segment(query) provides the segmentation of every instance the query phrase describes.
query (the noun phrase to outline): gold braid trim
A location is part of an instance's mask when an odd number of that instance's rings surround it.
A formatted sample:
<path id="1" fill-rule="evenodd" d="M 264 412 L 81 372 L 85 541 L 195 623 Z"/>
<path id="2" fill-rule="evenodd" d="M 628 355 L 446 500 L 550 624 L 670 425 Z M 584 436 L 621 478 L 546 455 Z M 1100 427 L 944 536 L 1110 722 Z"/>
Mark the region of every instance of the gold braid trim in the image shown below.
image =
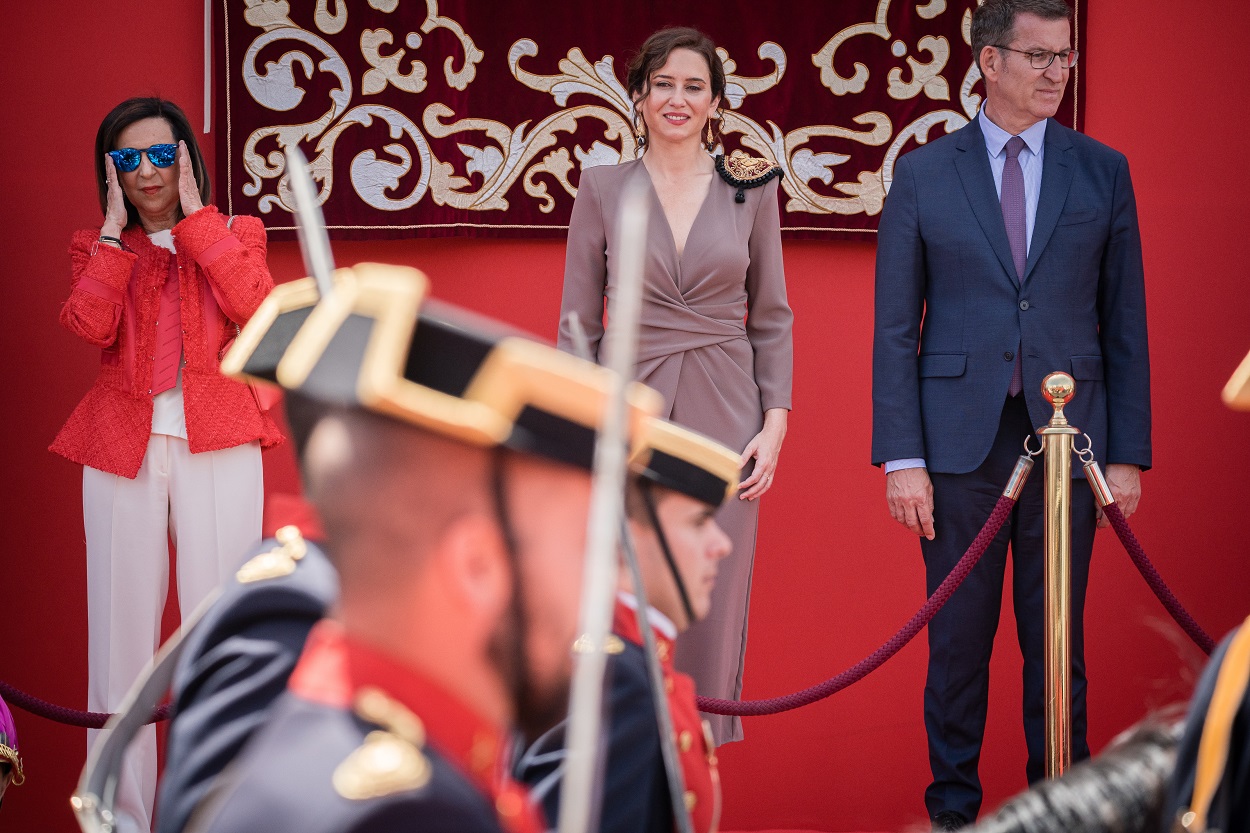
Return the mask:
<path id="1" fill-rule="evenodd" d="M 3 743 L 0 743 L 0 759 L 6 759 L 10 761 L 14 768 L 14 774 L 12 785 L 17 786 L 25 782 L 25 778 L 22 763 L 18 751 L 14 748 Z"/>
<path id="2" fill-rule="evenodd" d="M 783 175 L 782 169 L 777 165 L 764 158 L 752 157 L 739 150 L 735 150 L 727 157 L 718 155 L 715 160 L 715 166 L 722 179 L 737 189 L 735 201 L 739 203 L 745 202 L 745 189 L 763 186 L 772 179 Z"/>

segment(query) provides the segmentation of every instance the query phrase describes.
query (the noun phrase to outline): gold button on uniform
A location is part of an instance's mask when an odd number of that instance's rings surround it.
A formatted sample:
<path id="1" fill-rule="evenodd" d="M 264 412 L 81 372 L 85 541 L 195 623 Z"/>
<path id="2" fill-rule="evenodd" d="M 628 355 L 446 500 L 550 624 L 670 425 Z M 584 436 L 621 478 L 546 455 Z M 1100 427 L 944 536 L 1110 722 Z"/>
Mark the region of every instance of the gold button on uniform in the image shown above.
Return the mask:
<path id="1" fill-rule="evenodd" d="M 678 744 L 681 752 L 684 753 L 689 752 L 692 747 L 693 738 L 691 732 L 687 730 L 682 730 L 678 738 Z"/>
<path id="2" fill-rule="evenodd" d="M 687 811 L 692 811 L 697 803 L 697 796 L 694 791 L 687 790 L 684 795 L 684 801 Z"/>

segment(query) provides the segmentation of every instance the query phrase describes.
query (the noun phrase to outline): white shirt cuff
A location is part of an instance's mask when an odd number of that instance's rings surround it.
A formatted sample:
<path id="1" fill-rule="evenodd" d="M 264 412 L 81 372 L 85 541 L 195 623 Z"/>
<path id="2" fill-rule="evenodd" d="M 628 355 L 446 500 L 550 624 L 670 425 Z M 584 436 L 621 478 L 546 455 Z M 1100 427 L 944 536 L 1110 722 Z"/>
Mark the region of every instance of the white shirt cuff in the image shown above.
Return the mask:
<path id="1" fill-rule="evenodd" d="M 924 458 L 904 458 L 902 459 L 887 461 L 884 467 L 885 473 L 889 474 L 895 471 L 914 468 L 926 468 L 926 462 Z"/>

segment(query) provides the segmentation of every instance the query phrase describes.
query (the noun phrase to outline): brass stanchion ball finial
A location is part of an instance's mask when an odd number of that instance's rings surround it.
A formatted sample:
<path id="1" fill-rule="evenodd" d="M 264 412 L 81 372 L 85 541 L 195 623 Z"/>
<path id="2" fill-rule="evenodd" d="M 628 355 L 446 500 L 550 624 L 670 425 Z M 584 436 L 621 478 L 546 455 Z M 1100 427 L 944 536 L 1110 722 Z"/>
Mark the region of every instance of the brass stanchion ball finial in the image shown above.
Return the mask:
<path id="1" fill-rule="evenodd" d="M 1063 412 L 1064 405 L 1070 402 L 1074 395 L 1075 387 L 1075 382 L 1072 376 L 1063 372 L 1052 372 L 1045 377 L 1042 383 L 1042 393 L 1055 410 L 1050 425 L 1066 424 L 1066 418 Z"/>

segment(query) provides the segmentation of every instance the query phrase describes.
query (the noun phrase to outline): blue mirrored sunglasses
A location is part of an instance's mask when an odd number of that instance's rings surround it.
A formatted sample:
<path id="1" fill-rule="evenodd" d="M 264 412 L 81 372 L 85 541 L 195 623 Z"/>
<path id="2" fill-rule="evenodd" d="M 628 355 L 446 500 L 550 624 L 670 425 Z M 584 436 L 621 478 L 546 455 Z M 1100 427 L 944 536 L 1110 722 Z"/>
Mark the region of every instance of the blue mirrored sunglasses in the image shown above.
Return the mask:
<path id="1" fill-rule="evenodd" d="M 141 154 L 147 154 L 149 161 L 157 168 L 167 168 L 177 160 L 178 144 L 156 144 L 145 149 L 123 148 L 107 152 L 120 171 L 129 173 L 137 169 L 141 162 Z"/>

